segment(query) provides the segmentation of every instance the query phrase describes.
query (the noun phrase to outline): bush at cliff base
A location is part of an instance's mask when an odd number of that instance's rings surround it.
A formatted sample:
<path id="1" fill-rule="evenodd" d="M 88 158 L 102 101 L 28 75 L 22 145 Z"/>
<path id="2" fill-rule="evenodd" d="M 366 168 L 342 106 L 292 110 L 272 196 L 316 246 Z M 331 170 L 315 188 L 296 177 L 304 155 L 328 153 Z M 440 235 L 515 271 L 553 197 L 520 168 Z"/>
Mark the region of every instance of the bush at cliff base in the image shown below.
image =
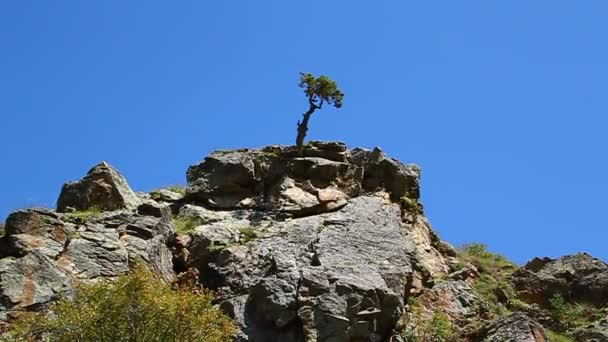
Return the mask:
<path id="1" fill-rule="evenodd" d="M 134 341 L 205 341 L 209 342 L 230 341 L 237 329 L 228 317 L 212 306 L 212 296 L 209 292 L 203 291 L 198 293 L 189 288 L 173 289 L 148 270 L 143 264 L 137 264 L 129 275 L 120 276 L 115 282 L 100 281 L 92 285 L 83 285 L 79 287 L 72 299 L 61 300 L 52 305 L 48 313 L 28 313 L 21 316 L 12 327 L 9 339 L 15 341 L 94 341 L 107 342 Z"/>

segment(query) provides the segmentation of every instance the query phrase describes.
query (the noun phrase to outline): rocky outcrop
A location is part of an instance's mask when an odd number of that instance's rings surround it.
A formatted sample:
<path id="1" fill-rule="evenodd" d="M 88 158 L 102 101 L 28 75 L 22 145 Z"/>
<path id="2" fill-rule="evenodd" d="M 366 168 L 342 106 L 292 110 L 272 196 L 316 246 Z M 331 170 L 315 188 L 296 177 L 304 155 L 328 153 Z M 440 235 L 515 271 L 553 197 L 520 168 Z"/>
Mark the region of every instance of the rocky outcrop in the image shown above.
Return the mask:
<path id="1" fill-rule="evenodd" d="M 361 149 L 347 151 L 345 144 L 313 142 L 299 154 L 295 147 L 272 146 L 257 150 L 216 151 L 199 164 L 189 167 L 187 174 L 187 197 L 214 208 L 225 209 L 241 208 L 263 210 L 276 210 L 295 216 L 300 216 L 320 213 L 338 209 L 345 205 L 347 198 L 355 197 L 361 194 L 385 190 L 395 202 L 406 195 L 418 200 L 419 194 L 419 178 L 418 169 L 414 166 L 406 166 L 396 160 L 386 157 L 378 148 L 373 151 Z"/>
<path id="2" fill-rule="evenodd" d="M 344 144 L 312 142 L 300 154 L 294 147 L 272 146 L 256 150 L 216 151 L 202 162 L 189 168 L 186 201 L 190 203 L 181 207 L 177 216 L 194 218 L 198 225 L 193 233 L 187 255 L 189 265 L 199 268 L 203 284 L 215 290 L 222 308 L 231 314 L 242 327 L 242 338 L 254 341 L 299 340 L 338 341 L 363 340 L 380 341 L 394 334 L 395 324 L 403 313 L 405 300 L 414 286 L 414 279 L 421 279 L 450 270 L 439 248 L 438 240 L 421 214 L 419 202 L 419 169 L 415 166 L 407 166 L 385 155 L 381 150 L 347 149 Z M 415 213 L 401 203 L 404 196 L 417 205 Z"/>
<path id="3" fill-rule="evenodd" d="M 478 331 L 475 340 L 486 342 L 510 342 L 514 341 L 521 342 L 549 342 L 546 332 L 543 326 L 531 319 L 523 313 L 515 313 L 499 318 L 483 327 Z"/>
<path id="4" fill-rule="evenodd" d="M 140 204 L 140 200 L 137 196 L 131 189 L 124 178 L 119 172 L 106 162 L 102 162 L 92 168 L 84 178 L 78 181 L 66 183 L 63 187 L 57 203 L 57 211 L 62 212 L 67 212 L 77 210 L 87 210 L 93 208 L 102 211 L 107 211 L 123 209 L 134 209 Z"/>
<path id="5" fill-rule="evenodd" d="M 573 302 L 583 302 L 598 307 L 602 307 L 608 304 L 608 264 L 585 253 L 581 253 L 562 257 L 558 259 L 544 258 L 535 258 L 518 270 L 512 276 L 512 281 L 519 297 L 526 301 L 546 306 L 549 300 L 555 295 L 560 295 L 568 301 Z"/>
<path id="6" fill-rule="evenodd" d="M 420 169 L 414 165 L 406 165 L 385 155 L 380 149 L 347 149 L 342 142 L 312 142 L 300 150 L 292 146 L 271 146 L 250 150 L 216 151 L 187 170 L 187 191 L 162 189 L 148 193 L 133 193 L 123 176 L 106 162 L 93 167 L 83 179 L 65 185 L 59 197 L 57 211 L 37 208 L 13 212 L 8 218 L 0 242 L 0 321 L 9 320 L 14 313 L 24 310 L 40 310 L 59 297 L 71 295 L 78 284 L 114 278 L 126 272 L 135 260 L 142 260 L 166 281 L 181 280 L 198 283 L 214 291 L 218 306 L 236 320 L 240 330 L 236 340 L 257 342 L 272 341 L 402 341 L 409 334 L 422 334 L 424 340 L 453 338 L 465 341 L 548 341 L 543 325 L 562 332 L 571 328 L 545 307 L 549 298 L 558 293 L 570 302 L 585 302 L 601 307 L 607 305 L 608 266 L 584 253 L 557 259 L 535 259 L 510 276 L 514 289 L 507 280 L 515 266 L 483 250 L 467 259 L 433 231 L 420 202 Z M 597 320 L 582 329 L 567 331 L 581 340 L 605 341 L 606 321 Z"/>
<path id="7" fill-rule="evenodd" d="M 65 185 L 59 202 L 80 209 L 95 207 L 94 211 L 73 213 L 60 213 L 47 209 L 32 209 L 16 211 L 7 218 L 5 227 L 6 233 L 0 240 L 2 248 L 0 263 L 0 320 L 6 320 L 19 311 L 41 309 L 62 296 L 69 296 L 79 283 L 114 278 L 129 270 L 129 265 L 137 259 L 142 259 L 158 274 L 168 281 L 173 279 L 172 255 L 169 247 L 174 237 L 174 227 L 171 221 L 171 212 L 167 207 L 162 211 L 160 218 L 140 215 L 131 210 L 119 210 L 104 212 L 97 212 L 98 205 L 107 208 L 132 207 L 137 201 L 127 198 L 133 193 L 122 176 L 103 162 L 93 169 L 83 180 Z M 71 202 L 81 198 L 84 203 Z"/>

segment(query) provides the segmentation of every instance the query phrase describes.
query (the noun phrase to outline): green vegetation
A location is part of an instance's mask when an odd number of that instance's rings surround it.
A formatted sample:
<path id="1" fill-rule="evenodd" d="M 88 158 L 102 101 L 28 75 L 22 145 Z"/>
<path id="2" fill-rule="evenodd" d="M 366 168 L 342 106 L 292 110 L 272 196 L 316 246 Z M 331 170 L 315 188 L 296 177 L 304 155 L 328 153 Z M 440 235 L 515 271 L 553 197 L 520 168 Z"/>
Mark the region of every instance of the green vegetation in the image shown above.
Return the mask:
<path id="1" fill-rule="evenodd" d="M 547 334 L 550 342 L 575 342 L 575 339 L 572 338 L 561 334 L 551 330 L 547 330 Z"/>
<path id="2" fill-rule="evenodd" d="M 400 201 L 402 208 L 413 216 L 414 223 L 416 222 L 419 215 L 422 215 L 422 209 L 420 204 L 418 200 L 409 196 L 406 194 L 400 198 Z"/>
<path id="3" fill-rule="evenodd" d="M 256 233 L 252 227 L 242 227 L 238 229 L 240 240 L 241 244 L 245 244 L 257 238 L 257 234 Z"/>
<path id="4" fill-rule="evenodd" d="M 93 285 L 81 285 L 77 290 L 72 300 L 62 299 L 51 306 L 52 316 L 41 313 L 25 313 L 18 319 L 9 334 L 13 341 L 29 341 L 34 340 L 57 341 L 139 342 L 148 341 L 199 341 L 218 342 L 229 341 L 236 331 L 235 327 L 231 320 L 212 305 L 213 296 L 208 292 L 197 293 L 188 287 L 173 289 L 156 276 L 141 263 L 137 263 L 130 274 L 121 276 L 115 282 L 101 281 Z"/>
<path id="5" fill-rule="evenodd" d="M 321 109 L 324 103 L 327 103 L 337 108 L 341 108 L 344 95 L 338 88 L 336 82 L 325 76 L 316 77 L 310 73 L 300 73 L 300 77 L 299 86 L 304 89 L 304 92 L 308 98 L 309 108 L 307 112 L 303 114 L 303 119 L 297 123 L 297 132 L 296 145 L 301 152 L 304 142 L 304 140 L 308 130 L 308 123 L 311 116 L 316 109 Z"/>
<path id="6" fill-rule="evenodd" d="M 572 303 L 567 302 L 561 294 L 554 294 L 549 300 L 549 307 L 552 317 L 556 320 L 565 324 L 567 328 L 578 328 L 586 325 L 595 320 L 597 315 L 597 309 L 580 304 Z"/>
<path id="7" fill-rule="evenodd" d="M 185 187 L 181 185 L 170 185 L 164 188 L 166 189 L 166 190 L 181 194 L 181 195 L 185 195 L 186 191 Z"/>
<path id="8" fill-rule="evenodd" d="M 164 187 L 162 190 L 166 190 L 177 193 L 183 196 L 186 194 L 186 190 L 184 186 L 180 185 L 171 185 Z M 155 189 L 150 192 L 150 194 L 151 198 L 157 201 L 158 201 L 162 198 L 160 191 L 161 189 Z"/>
<path id="9" fill-rule="evenodd" d="M 408 300 L 409 306 L 409 312 L 406 319 L 406 329 L 400 334 L 406 342 L 445 342 L 450 340 L 456 334 L 448 315 L 446 314 L 439 308 L 434 311 L 431 318 L 423 317 L 422 309 L 416 300 Z"/>
<path id="10" fill-rule="evenodd" d="M 103 211 L 100 207 L 92 207 L 88 209 L 76 211 L 68 214 L 66 216 L 67 221 L 71 222 L 75 224 L 85 224 L 89 221 L 99 216 Z"/>
<path id="11" fill-rule="evenodd" d="M 423 341 L 431 341 L 442 342 L 447 341 L 453 333 L 453 328 L 448 316 L 444 312 L 439 309 L 437 309 L 434 313 L 432 318 L 423 334 L 428 339 L 423 339 Z"/>
<path id="12" fill-rule="evenodd" d="M 5 234 L 5 223 L 0 223 L 0 236 L 4 236 Z"/>
<path id="13" fill-rule="evenodd" d="M 420 175 L 421 171 L 421 169 L 419 165 L 413 163 L 406 165 L 410 168 L 419 175 Z"/>
<path id="14" fill-rule="evenodd" d="M 475 287 L 476 292 L 483 300 L 484 304 L 486 304 L 490 314 L 499 316 L 509 313 L 506 305 L 509 298 L 514 298 L 514 291 L 508 277 L 517 269 L 517 266 L 502 256 L 488 251 L 486 245 L 477 243 L 473 243 L 460 248 L 459 257 L 464 264 L 470 263 L 478 269 L 479 275 Z"/>
<path id="15" fill-rule="evenodd" d="M 195 228 L 200 225 L 201 221 L 199 218 L 195 217 L 177 217 L 173 219 L 173 222 L 176 228 L 176 232 L 179 234 L 183 235 L 188 234 L 194 232 Z"/>
<path id="16" fill-rule="evenodd" d="M 464 262 L 473 264 L 480 273 L 485 273 L 498 278 L 503 279 L 517 269 L 516 265 L 501 255 L 487 251 L 486 245 L 477 243 L 473 243 L 463 246 L 460 250 L 460 257 Z"/>

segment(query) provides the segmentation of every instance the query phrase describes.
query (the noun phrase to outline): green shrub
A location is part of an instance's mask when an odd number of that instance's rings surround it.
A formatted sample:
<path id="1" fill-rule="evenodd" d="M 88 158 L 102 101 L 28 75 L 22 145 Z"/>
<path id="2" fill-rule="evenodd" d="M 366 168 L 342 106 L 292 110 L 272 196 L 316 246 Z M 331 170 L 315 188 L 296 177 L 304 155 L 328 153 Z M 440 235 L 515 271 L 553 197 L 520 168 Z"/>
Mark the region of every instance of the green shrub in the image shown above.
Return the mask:
<path id="1" fill-rule="evenodd" d="M 148 270 L 143 264 L 137 263 L 130 274 L 121 276 L 114 282 L 100 281 L 93 285 L 82 285 L 78 287 L 73 299 L 63 299 L 50 306 L 51 316 L 40 313 L 30 313 L 22 315 L 16 322 L 9 333 L 14 341 L 44 340 L 49 341 L 83 341 L 116 342 L 207 341 L 211 342 L 230 341 L 236 330 L 232 321 L 212 305 L 212 296 L 209 292 L 195 293 L 192 289 L 186 288 L 173 289 Z"/>
<path id="2" fill-rule="evenodd" d="M 424 335 L 428 338 L 424 341 L 431 341 L 442 342 L 447 341 L 453 333 L 452 326 L 448 316 L 441 309 L 437 309 L 434 313 L 432 318 L 427 327 Z"/>
<path id="3" fill-rule="evenodd" d="M 177 217 L 173 219 L 173 222 L 176 228 L 176 232 L 183 235 L 188 234 L 194 231 L 196 227 L 200 225 L 201 221 L 199 218 L 195 217 Z"/>
<path id="4" fill-rule="evenodd" d="M 427 315 L 423 315 L 423 309 L 416 299 L 408 298 L 408 305 L 409 309 L 404 317 L 405 321 L 405 328 L 400 335 L 407 342 L 442 342 L 449 341 L 455 334 L 453 327 L 448 315 L 444 313 L 441 308 L 437 308 L 430 319 Z"/>
<path id="5" fill-rule="evenodd" d="M 572 304 L 567 302 L 561 294 L 554 294 L 549 300 L 549 307 L 551 314 L 555 320 L 557 320 L 563 323 L 568 327 L 580 327 L 585 325 L 594 320 L 594 315 L 596 317 L 597 309 L 586 307 L 580 304 Z"/>

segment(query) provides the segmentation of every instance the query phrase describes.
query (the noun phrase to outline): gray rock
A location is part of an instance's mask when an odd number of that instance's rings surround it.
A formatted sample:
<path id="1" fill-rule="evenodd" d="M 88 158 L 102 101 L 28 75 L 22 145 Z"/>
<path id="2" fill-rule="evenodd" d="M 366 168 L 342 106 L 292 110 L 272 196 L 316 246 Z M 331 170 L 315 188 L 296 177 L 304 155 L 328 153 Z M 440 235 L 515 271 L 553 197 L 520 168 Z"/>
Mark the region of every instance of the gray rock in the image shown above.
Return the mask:
<path id="1" fill-rule="evenodd" d="M 415 253 L 415 247 L 401 226 L 399 206 L 376 196 L 363 196 L 350 200 L 349 204 L 339 211 L 284 221 L 265 221 L 263 225 L 251 220 L 251 227 L 256 233 L 256 239 L 241 243 L 234 239 L 235 225 L 219 222 L 199 226 L 194 237 L 191 252 L 201 272 L 201 279 L 210 287 L 215 289 L 223 307 L 230 308 L 230 314 L 240 323 L 245 335 L 255 341 L 288 340 L 299 341 L 305 338 L 322 341 L 364 338 L 388 337 L 403 309 L 404 294 L 409 290 L 409 278 L 412 272 L 411 259 Z M 246 306 L 234 304 L 233 298 L 242 298 L 246 298 Z M 219 251 L 217 241 L 227 246 Z M 373 315 L 361 314 L 370 309 Z"/>
<path id="2" fill-rule="evenodd" d="M 605 306 L 608 302 L 608 264 L 585 253 L 579 253 L 562 257 L 558 259 L 542 258 L 535 258 L 512 274 L 512 280 L 518 296 L 528 302 L 537 303 L 544 306 L 548 305 L 548 301 L 556 294 L 563 296 L 567 301 L 578 302 L 584 302 L 599 307 Z"/>
<path id="3" fill-rule="evenodd" d="M 166 203 L 160 203 L 156 201 L 152 200 L 143 200 L 141 204 L 137 208 L 137 213 L 144 216 L 148 216 L 161 217 L 162 215 L 163 208 L 169 208 L 169 205 Z"/>
<path id="4" fill-rule="evenodd" d="M 420 175 L 419 170 L 415 165 L 406 166 L 396 159 L 387 157 L 377 146 L 373 151 L 358 148 L 351 151 L 351 161 L 364 169 L 362 184 L 363 188 L 368 191 L 375 191 L 380 188 L 384 188 L 391 196 L 392 200 L 397 200 L 406 195 L 413 199 L 419 199 L 419 179 Z"/>
<path id="5" fill-rule="evenodd" d="M 479 332 L 476 340 L 486 342 L 548 342 L 549 340 L 545 330 L 542 325 L 522 313 L 514 313 L 507 316 L 501 317 L 483 327 Z"/>
<path id="6" fill-rule="evenodd" d="M 103 210 L 134 209 L 141 203 L 141 199 L 132 191 L 124 177 L 115 169 L 106 162 L 102 162 L 92 168 L 84 178 L 78 181 L 66 183 L 63 187 L 57 203 L 57 210 L 60 212 L 68 212 L 70 208 L 78 210 L 86 210 L 92 208 Z"/>
<path id="7" fill-rule="evenodd" d="M 608 342 L 608 316 L 602 319 L 587 326 L 581 328 L 574 332 L 577 339 L 577 341 L 594 342 Z"/>
<path id="8" fill-rule="evenodd" d="M 60 214 L 47 209 L 31 209 L 14 212 L 7 219 L 7 234 L 1 239 L 2 249 L 2 257 L 0 261 L 0 321 L 10 319 L 10 313 L 23 310 L 39 310 L 44 308 L 52 301 L 71 293 L 75 282 L 91 282 L 100 279 L 111 279 L 129 270 L 129 264 L 139 258 L 143 259 L 153 271 L 167 281 L 171 281 L 174 276 L 172 254 L 168 247 L 173 243 L 175 228 L 171 222 L 171 211 L 167 208 L 162 208 L 160 218 L 138 215 L 131 211 L 104 212 L 76 224 L 68 221 L 73 219 L 72 214 Z"/>
<path id="9" fill-rule="evenodd" d="M 119 242 L 119 235 L 117 231 L 113 229 L 107 229 L 100 225 L 95 224 L 89 225 L 78 231 L 69 242 L 66 249 L 57 261 L 59 265 L 77 278 L 85 280 L 91 280 L 99 278 L 113 278 L 129 270 L 127 249 Z"/>
<path id="10" fill-rule="evenodd" d="M 222 208 L 231 208 L 235 207 L 243 200 L 254 195 L 259 178 L 256 174 L 256 167 L 253 156 L 248 150 L 243 151 L 217 151 L 208 156 L 201 164 L 192 166 L 188 169 L 187 176 L 188 185 L 186 190 L 187 196 L 200 200 L 206 200 L 210 204 Z"/>
<path id="11" fill-rule="evenodd" d="M 360 195 L 362 191 L 371 192 L 386 190 L 395 202 L 405 195 L 417 201 L 419 195 L 419 169 L 414 166 L 406 166 L 395 159 L 386 157 L 379 149 L 372 151 L 357 149 L 349 152 L 342 143 L 324 143 L 314 142 L 300 153 L 294 147 L 272 146 L 257 150 L 215 151 L 200 164 L 191 166 L 187 173 L 187 198 L 201 202 L 210 207 L 218 209 L 250 208 L 250 209 L 283 211 L 298 216 L 318 214 L 339 209 L 344 205 L 346 198 Z M 340 196 L 327 196 L 329 189 Z"/>
<path id="12" fill-rule="evenodd" d="M 54 260 L 43 254 L 33 252 L 21 257 L 7 257 L 0 260 L 0 320 L 6 320 L 15 313 L 24 310 L 39 310 L 52 301 L 69 292 L 72 288 L 72 278 L 60 269 Z"/>

